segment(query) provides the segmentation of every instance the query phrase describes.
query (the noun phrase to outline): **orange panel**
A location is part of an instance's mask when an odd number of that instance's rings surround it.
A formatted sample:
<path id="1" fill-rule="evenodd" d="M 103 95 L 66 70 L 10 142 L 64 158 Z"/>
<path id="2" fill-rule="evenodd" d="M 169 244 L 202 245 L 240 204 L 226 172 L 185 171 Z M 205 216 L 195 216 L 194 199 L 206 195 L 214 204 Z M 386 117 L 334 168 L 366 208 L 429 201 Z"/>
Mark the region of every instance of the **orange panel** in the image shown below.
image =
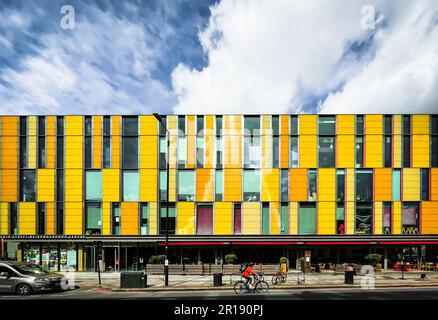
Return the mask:
<path id="1" fill-rule="evenodd" d="M 18 170 L 11 170 L 7 169 L 9 170 L 0 170 L 1 174 L 1 201 L 6 202 L 17 202 L 18 200 Z"/>
<path id="2" fill-rule="evenodd" d="M 289 141 L 289 123 L 290 117 L 287 115 L 281 115 L 280 118 L 280 134 L 281 132 L 280 141 L 280 167 L 283 168 L 289 168 L 289 148 L 290 150 Z"/>
<path id="3" fill-rule="evenodd" d="M 392 201 L 392 168 L 378 168 L 374 170 L 374 201 Z"/>
<path id="4" fill-rule="evenodd" d="M 134 202 L 121 202 L 121 235 L 139 235 L 139 214 L 138 203 Z"/>
<path id="5" fill-rule="evenodd" d="M 307 169 L 299 168 L 292 168 L 289 172 L 290 201 L 307 201 L 307 190 L 308 182 L 307 173 Z"/>
<path id="6" fill-rule="evenodd" d="M 438 168 L 431 168 L 430 171 L 430 178 L 431 176 L 430 182 L 430 186 L 431 200 L 434 201 L 438 200 Z"/>
<path id="7" fill-rule="evenodd" d="M 438 202 L 434 201 L 425 201 L 421 202 L 421 212 L 420 216 L 421 222 L 421 234 L 438 234 L 438 214 L 437 216 L 438 208 Z"/>
<path id="8" fill-rule="evenodd" d="M 214 169 L 196 169 L 196 201 L 202 201 L 209 202 L 214 201 Z"/>
<path id="9" fill-rule="evenodd" d="M 187 117 L 186 115 L 187 125 L 186 133 L 187 135 L 187 158 L 186 167 L 189 168 L 195 168 L 196 160 L 196 130 L 195 132 L 196 117 L 193 115 L 188 115 Z"/>

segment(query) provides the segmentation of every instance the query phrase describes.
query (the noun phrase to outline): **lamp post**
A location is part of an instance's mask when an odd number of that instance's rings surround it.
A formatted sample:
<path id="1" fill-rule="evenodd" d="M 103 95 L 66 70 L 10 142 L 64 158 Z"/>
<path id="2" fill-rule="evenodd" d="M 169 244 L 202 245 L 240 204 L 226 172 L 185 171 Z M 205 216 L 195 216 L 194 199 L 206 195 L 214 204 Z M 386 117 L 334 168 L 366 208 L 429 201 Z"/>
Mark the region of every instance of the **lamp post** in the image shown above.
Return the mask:
<path id="1" fill-rule="evenodd" d="M 166 131 L 167 142 L 166 159 L 166 216 L 165 229 L 166 229 L 165 233 L 166 237 L 165 254 L 164 277 L 165 275 L 165 286 L 168 286 L 169 271 L 168 262 L 168 234 L 169 236 L 168 228 L 168 224 L 169 214 L 168 216 L 169 206 L 169 155 L 170 137 L 170 133 L 165 125 L 163 120 L 159 114 L 157 113 L 153 113 L 154 117 L 156 118 L 159 123 Z"/>

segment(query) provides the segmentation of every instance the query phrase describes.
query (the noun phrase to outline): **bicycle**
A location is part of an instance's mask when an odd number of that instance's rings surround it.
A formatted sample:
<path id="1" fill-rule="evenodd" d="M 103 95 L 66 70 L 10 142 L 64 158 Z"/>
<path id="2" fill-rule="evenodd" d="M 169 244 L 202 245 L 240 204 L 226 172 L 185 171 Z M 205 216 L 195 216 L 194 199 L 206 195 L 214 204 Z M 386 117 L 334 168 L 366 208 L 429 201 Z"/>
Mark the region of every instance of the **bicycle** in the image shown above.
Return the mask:
<path id="1" fill-rule="evenodd" d="M 268 292 L 269 288 L 269 286 L 267 282 L 263 280 L 264 276 L 263 273 L 257 273 L 255 276 L 254 283 L 254 287 L 250 289 L 245 280 L 241 280 L 235 283 L 234 288 L 235 293 L 238 294 L 251 293 L 255 292 L 260 293 L 264 293 Z"/>
<path id="2" fill-rule="evenodd" d="M 279 284 L 281 283 L 285 283 L 287 280 L 287 274 L 283 272 L 278 272 L 273 276 L 271 281 L 273 285 Z"/>

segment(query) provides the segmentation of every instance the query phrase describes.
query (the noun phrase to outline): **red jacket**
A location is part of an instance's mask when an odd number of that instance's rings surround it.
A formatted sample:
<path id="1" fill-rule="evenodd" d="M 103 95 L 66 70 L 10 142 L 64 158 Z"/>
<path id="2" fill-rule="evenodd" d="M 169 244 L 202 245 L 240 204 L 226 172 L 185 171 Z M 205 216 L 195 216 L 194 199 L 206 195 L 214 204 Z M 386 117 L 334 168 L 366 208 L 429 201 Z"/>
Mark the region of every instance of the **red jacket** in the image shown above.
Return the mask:
<path id="1" fill-rule="evenodd" d="M 255 275 L 256 273 L 251 266 L 248 266 L 244 271 L 242 274 L 242 276 L 247 278 L 251 275 L 249 274 L 253 274 Z"/>

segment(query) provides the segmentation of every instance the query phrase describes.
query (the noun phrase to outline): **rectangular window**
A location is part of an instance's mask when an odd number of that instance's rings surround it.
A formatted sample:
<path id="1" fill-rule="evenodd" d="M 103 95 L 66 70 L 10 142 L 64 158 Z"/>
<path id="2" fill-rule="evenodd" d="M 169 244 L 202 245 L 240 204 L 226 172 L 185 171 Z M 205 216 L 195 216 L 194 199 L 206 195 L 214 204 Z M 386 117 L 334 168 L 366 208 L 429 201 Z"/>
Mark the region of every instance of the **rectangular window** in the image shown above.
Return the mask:
<path id="1" fill-rule="evenodd" d="M 289 170 L 287 169 L 282 169 L 281 172 L 281 182 L 280 180 L 281 188 L 281 201 L 288 201 L 289 199 Z"/>
<path id="2" fill-rule="evenodd" d="M 343 169 L 338 169 L 336 172 L 336 201 L 341 202 L 343 202 L 345 198 L 345 170 Z"/>
<path id="3" fill-rule="evenodd" d="M 59 201 L 64 201 L 64 172 L 62 169 L 58 169 L 57 171 L 56 169 L 56 200 Z"/>
<path id="4" fill-rule="evenodd" d="M 390 115 L 385 115 L 384 118 L 384 134 L 387 135 L 392 135 L 392 116 Z"/>
<path id="5" fill-rule="evenodd" d="M 411 166 L 410 161 L 411 163 L 411 151 L 410 136 L 406 135 L 404 136 L 403 137 L 403 167 L 409 168 Z"/>
<path id="6" fill-rule="evenodd" d="M 215 201 L 223 201 L 223 171 L 221 170 L 216 170 L 215 173 Z"/>
<path id="7" fill-rule="evenodd" d="M 141 203 L 140 206 L 140 234 L 143 235 L 147 235 L 149 232 L 149 207 L 148 203 Z"/>
<path id="8" fill-rule="evenodd" d="M 91 136 L 87 136 L 86 138 L 85 136 L 85 168 L 92 168 L 92 160 L 93 156 L 92 151 L 92 138 Z"/>
<path id="9" fill-rule="evenodd" d="M 85 222 L 85 234 L 88 235 L 100 235 L 101 233 L 102 223 L 101 204 L 99 203 L 86 203 L 85 206 L 86 215 L 85 216 L 86 221 Z"/>
<path id="10" fill-rule="evenodd" d="M 302 202 L 299 204 L 298 225 L 298 231 L 300 235 L 309 235 L 316 234 L 316 219 L 317 215 L 316 208 L 316 203 L 310 203 Z"/>
<path id="11" fill-rule="evenodd" d="M 222 163 L 223 163 L 222 159 L 223 151 L 222 153 L 223 148 L 222 143 L 222 137 L 218 136 L 216 136 L 216 140 L 215 144 L 216 148 L 216 168 L 222 168 Z"/>
<path id="12" fill-rule="evenodd" d="M 138 135 L 138 117 L 136 116 L 123 116 L 122 119 L 122 135 L 127 135 L 134 136 Z"/>
<path id="13" fill-rule="evenodd" d="M 260 136 L 245 136 L 244 139 L 244 168 L 259 168 L 260 166 Z"/>
<path id="14" fill-rule="evenodd" d="M 57 135 L 59 136 L 63 136 L 64 134 L 64 116 L 57 116 L 56 124 L 57 128 Z"/>
<path id="15" fill-rule="evenodd" d="M 270 210 L 269 203 L 267 202 L 263 202 L 262 205 L 262 219 L 261 223 L 262 227 L 262 234 L 266 235 L 270 233 Z"/>
<path id="16" fill-rule="evenodd" d="M 314 169 L 309 169 L 308 172 L 308 201 L 317 201 L 317 171 Z"/>
<path id="17" fill-rule="evenodd" d="M 430 155 L 431 163 L 431 167 L 438 167 L 438 135 L 433 135 L 435 136 L 431 136 L 431 151 Z"/>
<path id="18" fill-rule="evenodd" d="M 195 201 L 195 171 L 193 170 L 179 170 L 178 173 L 178 201 Z"/>
<path id="19" fill-rule="evenodd" d="M 290 167 L 293 168 L 298 168 L 298 139 L 300 139 L 296 136 L 290 136 Z"/>
<path id="20" fill-rule="evenodd" d="M 187 155 L 187 149 L 186 140 L 185 136 L 179 136 L 178 139 L 178 168 L 185 168 Z"/>
<path id="21" fill-rule="evenodd" d="M 280 154 L 279 141 L 279 137 L 278 135 L 272 137 L 272 167 L 274 168 L 278 168 L 279 166 L 279 158 Z"/>
<path id="22" fill-rule="evenodd" d="M 383 224 L 382 222 L 383 230 L 383 234 L 391 234 L 392 232 L 391 233 L 392 210 L 392 206 L 391 202 L 383 202 Z"/>
<path id="23" fill-rule="evenodd" d="M 159 159 L 159 166 L 161 169 L 165 169 L 167 165 L 167 138 L 165 137 L 160 137 L 159 140 L 159 150 L 160 154 Z"/>
<path id="24" fill-rule="evenodd" d="M 372 201 L 373 193 L 373 171 L 371 170 L 356 170 L 356 200 L 359 201 Z"/>
<path id="25" fill-rule="evenodd" d="M 167 229 L 169 234 L 175 234 L 176 226 L 176 212 L 175 203 L 164 203 L 160 204 L 160 221 L 159 226 L 160 234 L 166 234 Z M 168 207 L 168 220 L 166 214 L 166 210 Z"/>
<path id="26" fill-rule="evenodd" d="M 115 202 L 113 203 L 112 204 L 112 234 L 115 235 L 120 235 L 120 227 L 121 223 L 120 204 Z"/>
<path id="27" fill-rule="evenodd" d="M 271 123 L 272 129 L 272 135 L 278 135 L 280 134 L 279 127 L 279 116 L 277 115 L 272 115 L 271 119 L 272 125 Z"/>
<path id="28" fill-rule="evenodd" d="M 244 201 L 260 201 L 260 170 L 244 170 L 243 175 L 243 193 Z"/>
<path id="29" fill-rule="evenodd" d="M 166 170 L 160 170 L 159 175 L 159 181 L 160 197 L 160 201 L 167 201 L 167 174 Z"/>
<path id="30" fill-rule="evenodd" d="M 20 121 L 20 125 L 19 132 L 20 136 L 26 136 L 27 134 L 27 117 L 25 116 L 20 116 L 19 121 Z"/>
<path id="31" fill-rule="evenodd" d="M 38 168 L 46 168 L 46 140 L 45 136 L 40 136 L 38 139 Z"/>
<path id="32" fill-rule="evenodd" d="M 204 137 L 202 136 L 200 136 L 196 138 L 196 154 L 197 168 L 203 168 L 204 166 Z"/>
<path id="33" fill-rule="evenodd" d="M 401 187 L 401 173 L 400 169 L 393 169 L 392 176 L 392 200 L 395 201 L 400 201 Z"/>
<path id="34" fill-rule="evenodd" d="M 245 136 L 249 136 L 260 135 L 260 116 L 249 116 L 245 115 L 244 118 L 244 134 Z"/>
<path id="35" fill-rule="evenodd" d="M 166 136 L 167 132 L 165 127 L 160 123 L 159 126 L 159 135 L 162 136 Z M 167 116 L 161 115 L 162 122 L 166 125 L 167 125 Z"/>
<path id="36" fill-rule="evenodd" d="M 438 135 L 438 115 L 431 115 L 431 124 L 430 126 L 431 130 L 431 134 L 434 135 Z"/>
<path id="37" fill-rule="evenodd" d="M 197 125 L 197 135 L 199 136 L 203 136 L 204 134 L 204 117 L 199 115 L 196 117 Z"/>
<path id="38" fill-rule="evenodd" d="M 9 202 L 9 234 L 14 235 L 18 235 L 18 207 L 17 203 L 15 203 L 11 202 L 10 204 Z"/>
<path id="39" fill-rule="evenodd" d="M 20 187 L 21 185 L 20 196 L 20 201 L 25 202 L 35 202 L 36 196 L 36 181 L 35 170 L 21 170 L 21 176 L 20 183 L 21 181 Z"/>
<path id="40" fill-rule="evenodd" d="M 319 116 L 318 120 L 319 124 L 319 135 L 331 135 L 331 136 L 335 135 L 336 131 L 335 116 Z"/>
<path id="41" fill-rule="evenodd" d="M 111 137 L 108 137 L 104 136 L 103 139 L 103 168 L 111 168 Z"/>
<path id="42" fill-rule="evenodd" d="M 57 202 L 56 205 L 56 234 L 59 235 L 63 234 L 64 232 L 64 203 L 62 202 Z"/>
<path id="43" fill-rule="evenodd" d="M 20 155 L 19 164 L 20 168 L 26 168 L 28 165 L 28 145 L 27 137 L 25 136 L 21 136 L 20 139 L 20 146 L 19 144 L 20 151 Z"/>
<path id="44" fill-rule="evenodd" d="M 410 135 L 411 133 L 411 120 L 410 115 L 404 115 L 403 118 L 403 134 L 406 135 Z"/>
<path id="45" fill-rule="evenodd" d="M 99 170 L 87 170 L 86 173 L 86 195 L 85 200 L 90 201 L 101 201 L 102 199 L 102 172 Z"/>
<path id="46" fill-rule="evenodd" d="M 417 202 L 403 202 L 402 209 L 402 233 L 405 234 L 418 234 L 419 232 L 419 203 Z"/>
<path id="47" fill-rule="evenodd" d="M 362 168 L 364 165 L 364 137 L 362 136 L 356 136 L 356 142 L 355 146 L 356 150 L 355 155 L 356 153 L 356 168 Z"/>
<path id="48" fill-rule="evenodd" d="M 362 115 L 356 115 L 356 135 L 363 135 L 364 133 L 364 116 Z"/>
<path id="49" fill-rule="evenodd" d="M 373 221 L 371 220 L 373 219 L 372 214 L 372 203 L 370 202 L 356 202 L 356 206 L 355 227 L 355 234 L 372 234 Z"/>
<path id="50" fill-rule="evenodd" d="M 392 167 L 392 137 L 390 136 L 385 136 L 384 153 L 384 167 L 388 168 Z"/>
<path id="51" fill-rule="evenodd" d="M 281 217 L 280 216 L 281 221 L 281 228 L 280 230 L 281 234 L 289 234 L 289 207 L 288 202 L 282 202 L 281 205 L 281 213 L 280 211 Z"/>
<path id="52" fill-rule="evenodd" d="M 130 170 L 123 170 L 123 201 L 139 201 L 139 175 L 138 171 Z"/>
<path id="53" fill-rule="evenodd" d="M 241 234 L 241 204 L 239 203 L 234 203 L 233 208 L 233 230 L 234 234 Z"/>
<path id="54" fill-rule="evenodd" d="M 45 235 L 45 230 L 46 224 L 45 226 L 46 220 L 46 203 L 38 203 L 37 208 L 37 234 L 40 235 Z"/>
<path id="55" fill-rule="evenodd" d="M 138 167 L 138 137 L 124 137 L 122 138 L 123 146 L 122 161 L 122 165 L 124 169 L 137 169 Z"/>
<path id="56" fill-rule="evenodd" d="M 324 168 L 334 168 L 335 166 L 335 152 L 336 148 L 335 137 L 329 137 L 325 136 L 323 137 L 319 137 L 319 143 L 318 147 L 319 153 L 319 167 Z"/>
<path id="57" fill-rule="evenodd" d="M 111 117 L 109 116 L 104 116 L 103 119 L 103 135 L 106 136 L 110 136 L 111 134 Z"/>
<path id="58" fill-rule="evenodd" d="M 216 135 L 218 136 L 222 135 L 222 116 L 218 115 L 215 116 L 216 126 Z"/>
<path id="59" fill-rule="evenodd" d="M 343 234 L 345 234 L 345 206 L 344 202 L 337 202 L 336 207 L 336 227 L 337 233 L 338 235 Z"/>
<path id="60" fill-rule="evenodd" d="M 422 168 L 421 171 L 421 200 L 424 201 L 428 201 L 429 199 L 429 169 L 425 168 Z"/>
<path id="61" fill-rule="evenodd" d="M 92 134 L 92 117 L 90 116 L 85 116 L 85 135 L 87 136 L 91 136 Z"/>
<path id="62" fill-rule="evenodd" d="M 213 205 L 211 204 L 203 204 L 199 203 L 197 206 L 197 211 L 196 230 L 196 234 L 201 235 L 212 235 L 213 233 Z"/>
<path id="63" fill-rule="evenodd" d="M 186 132 L 185 117 L 186 116 L 180 115 L 178 117 L 178 136 L 185 136 Z"/>
<path id="64" fill-rule="evenodd" d="M 298 135 L 299 128 L 298 127 L 298 117 L 294 115 L 290 117 L 290 135 Z"/>
<path id="65" fill-rule="evenodd" d="M 56 164 L 57 168 L 63 168 L 64 166 L 64 137 L 62 136 L 57 136 L 56 155 Z"/>

